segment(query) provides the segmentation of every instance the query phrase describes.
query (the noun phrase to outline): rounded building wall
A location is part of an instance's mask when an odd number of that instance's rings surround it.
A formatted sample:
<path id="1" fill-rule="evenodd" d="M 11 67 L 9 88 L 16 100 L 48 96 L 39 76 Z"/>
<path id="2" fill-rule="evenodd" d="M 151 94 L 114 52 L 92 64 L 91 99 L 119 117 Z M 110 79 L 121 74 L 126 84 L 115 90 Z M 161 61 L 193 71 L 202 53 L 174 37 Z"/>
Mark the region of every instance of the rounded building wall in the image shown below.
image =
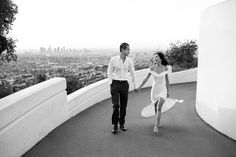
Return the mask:
<path id="1" fill-rule="evenodd" d="M 230 0 L 218 4 L 211 7 L 202 12 L 200 23 L 199 46 L 198 65 L 197 88 L 197 94 L 196 109 L 200 117 L 209 124 L 222 133 L 236 140 L 236 126 L 234 120 L 236 117 L 236 101 L 235 97 L 236 89 L 236 19 L 236 0 Z"/>

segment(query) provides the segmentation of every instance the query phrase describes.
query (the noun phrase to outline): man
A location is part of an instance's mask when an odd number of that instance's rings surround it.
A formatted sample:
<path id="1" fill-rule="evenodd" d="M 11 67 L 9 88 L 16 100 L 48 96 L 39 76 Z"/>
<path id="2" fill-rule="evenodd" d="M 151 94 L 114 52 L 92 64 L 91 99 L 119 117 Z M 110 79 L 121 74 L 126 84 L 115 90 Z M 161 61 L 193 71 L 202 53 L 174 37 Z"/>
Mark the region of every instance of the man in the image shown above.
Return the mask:
<path id="1" fill-rule="evenodd" d="M 120 124 L 120 128 L 122 131 L 126 131 L 127 129 L 125 126 L 125 122 L 126 110 L 128 99 L 129 86 L 128 81 L 128 72 L 130 72 L 135 91 L 136 89 L 134 73 L 135 69 L 131 58 L 128 57 L 130 50 L 129 44 L 123 42 L 120 46 L 120 54 L 116 56 L 112 57 L 109 63 L 107 72 L 108 74 L 108 78 L 110 86 L 110 90 L 112 99 L 113 107 L 112 121 L 113 127 L 112 133 L 117 135 L 118 131 L 118 123 Z"/>

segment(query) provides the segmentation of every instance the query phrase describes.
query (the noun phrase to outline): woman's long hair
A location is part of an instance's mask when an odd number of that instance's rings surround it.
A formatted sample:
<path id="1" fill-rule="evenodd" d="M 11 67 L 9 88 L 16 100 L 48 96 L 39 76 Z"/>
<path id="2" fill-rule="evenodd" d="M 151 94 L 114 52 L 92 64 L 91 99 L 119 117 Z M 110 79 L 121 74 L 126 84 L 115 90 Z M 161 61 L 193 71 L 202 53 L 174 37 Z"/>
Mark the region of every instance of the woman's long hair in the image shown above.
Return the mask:
<path id="1" fill-rule="evenodd" d="M 161 60 L 161 64 L 165 66 L 169 65 L 168 61 L 166 60 L 165 55 L 161 52 L 155 52 L 154 55 L 154 59 L 156 54 L 157 55 L 158 55 Z"/>

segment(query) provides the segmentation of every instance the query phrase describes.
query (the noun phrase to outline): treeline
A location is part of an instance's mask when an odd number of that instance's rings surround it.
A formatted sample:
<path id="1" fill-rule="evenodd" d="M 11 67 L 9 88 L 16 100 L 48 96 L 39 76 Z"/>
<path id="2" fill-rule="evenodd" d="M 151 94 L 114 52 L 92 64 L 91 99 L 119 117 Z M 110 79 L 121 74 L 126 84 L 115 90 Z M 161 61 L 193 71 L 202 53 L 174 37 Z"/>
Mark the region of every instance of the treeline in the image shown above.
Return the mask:
<path id="1" fill-rule="evenodd" d="M 197 54 L 198 56 L 198 46 L 195 40 L 188 40 L 183 42 L 179 41 L 175 42 L 176 43 L 170 43 L 170 47 L 165 50 L 158 50 L 156 51 L 164 53 L 166 58 L 171 66 L 172 66 L 172 70 L 173 72 L 180 71 L 197 67 L 198 61 Z M 147 68 L 149 68 L 150 64 L 149 62 L 149 64 L 135 65 L 135 70 L 139 70 Z"/>

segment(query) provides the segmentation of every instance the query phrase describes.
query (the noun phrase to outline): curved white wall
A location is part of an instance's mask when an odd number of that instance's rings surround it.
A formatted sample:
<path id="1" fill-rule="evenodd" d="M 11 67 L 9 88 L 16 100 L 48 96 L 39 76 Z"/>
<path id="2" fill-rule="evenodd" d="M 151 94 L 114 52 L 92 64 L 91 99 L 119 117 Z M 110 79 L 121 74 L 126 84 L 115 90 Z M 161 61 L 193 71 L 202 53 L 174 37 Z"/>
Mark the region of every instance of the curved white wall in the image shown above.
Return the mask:
<path id="1" fill-rule="evenodd" d="M 236 139 L 236 126 L 234 121 L 236 118 L 236 101 L 235 97 L 236 89 L 236 0 L 230 0 L 225 2 L 215 5 L 209 8 L 202 12 L 201 19 L 200 27 L 199 44 L 198 67 L 197 90 L 197 98 L 196 109 L 200 117 L 216 129 L 221 132 L 234 139 Z"/>
<path id="2" fill-rule="evenodd" d="M 90 85 L 79 90 L 69 95 L 68 96 L 68 108 L 70 117 L 72 117 L 80 112 L 97 103 L 110 97 L 110 87 L 106 78 L 103 80 L 98 82 Z M 172 73 L 169 76 L 170 84 L 184 83 L 191 82 L 196 82 L 197 78 L 197 68 L 193 69 L 189 69 L 189 70 Z M 143 80 L 146 76 L 148 72 L 148 69 L 144 69 L 142 70 L 136 71 L 135 74 L 137 86 L 141 84 Z M 143 86 L 143 88 L 152 86 L 152 79 L 150 78 L 148 82 Z M 133 90 L 133 86 L 130 78 L 129 80 L 130 87 L 129 90 L 131 91 Z"/>
<path id="3" fill-rule="evenodd" d="M 63 78 L 55 78 L 17 92 L 0 100 L 0 157 L 18 157 L 22 155 L 34 146 L 38 142 L 50 132 L 65 121 L 91 106 L 110 97 L 110 88 L 107 79 L 102 80 L 81 89 L 67 96 L 65 89 L 66 89 L 66 80 Z M 197 78 L 197 68 L 170 74 L 170 84 L 178 83 L 195 82 Z M 146 69 L 135 72 L 138 86 L 147 74 L 148 70 Z M 152 81 L 150 78 L 144 87 L 152 86 Z M 129 90 L 133 90 L 132 84 Z"/>

